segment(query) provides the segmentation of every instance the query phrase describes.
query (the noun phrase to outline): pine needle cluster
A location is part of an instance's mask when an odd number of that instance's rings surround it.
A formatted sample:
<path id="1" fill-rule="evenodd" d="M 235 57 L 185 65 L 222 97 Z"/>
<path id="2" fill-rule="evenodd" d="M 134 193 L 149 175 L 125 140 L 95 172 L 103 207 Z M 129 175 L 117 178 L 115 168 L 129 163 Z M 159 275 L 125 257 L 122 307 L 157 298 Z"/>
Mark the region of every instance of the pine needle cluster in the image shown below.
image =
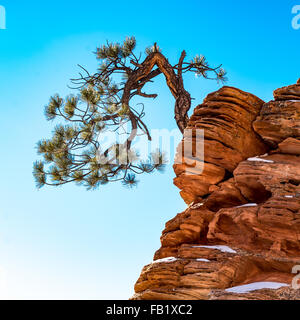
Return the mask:
<path id="1" fill-rule="evenodd" d="M 79 185 L 83 185 L 89 189 L 95 189 L 110 182 L 121 181 L 124 186 L 131 187 L 136 186 L 138 182 L 136 176 L 143 173 L 151 173 L 155 171 L 163 171 L 166 165 L 166 158 L 162 151 L 158 151 L 150 155 L 147 161 L 142 161 L 132 149 L 132 142 L 139 134 L 145 134 L 150 141 L 151 137 L 148 128 L 142 120 L 145 114 L 143 106 L 138 109 L 133 107 L 131 101 L 133 97 L 138 96 L 155 99 L 156 95 L 149 95 L 141 91 L 145 84 L 152 81 L 151 79 L 160 74 L 161 70 L 157 69 L 135 81 L 142 67 L 141 60 L 142 55 L 135 56 L 136 41 L 134 37 L 128 37 L 122 44 L 116 43 L 108 43 L 96 49 L 96 56 L 99 61 L 99 67 L 96 73 L 90 74 L 85 68 L 81 67 L 80 78 L 72 79 L 73 89 L 77 90 L 77 94 L 62 98 L 57 94 L 51 97 L 49 102 L 45 109 L 45 116 L 48 121 L 64 120 L 62 124 L 56 124 L 51 138 L 42 140 L 37 145 L 37 152 L 43 158 L 35 163 L 33 172 L 38 189 L 46 185 L 58 186 L 73 182 Z M 197 73 L 205 78 L 209 78 L 208 73 L 213 73 L 216 80 L 226 81 L 226 72 L 220 67 L 211 69 L 203 56 L 197 56 L 189 63 L 182 63 L 180 67 L 183 73 L 189 71 Z M 99 137 L 109 131 L 120 132 L 121 129 L 127 138 L 122 144 L 114 142 L 103 151 Z M 146 49 L 146 58 L 161 51 L 155 44 L 153 47 Z M 180 65 L 174 65 L 174 70 L 178 69 Z"/>

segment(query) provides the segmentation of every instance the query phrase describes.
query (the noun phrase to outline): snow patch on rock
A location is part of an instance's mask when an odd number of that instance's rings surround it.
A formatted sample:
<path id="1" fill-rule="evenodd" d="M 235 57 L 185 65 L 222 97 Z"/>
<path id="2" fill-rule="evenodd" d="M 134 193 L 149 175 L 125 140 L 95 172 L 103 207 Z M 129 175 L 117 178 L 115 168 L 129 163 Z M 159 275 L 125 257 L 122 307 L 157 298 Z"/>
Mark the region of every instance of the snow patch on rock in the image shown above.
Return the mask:
<path id="1" fill-rule="evenodd" d="M 194 202 L 188 207 L 191 209 L 196 209 L 201 207 L 202 205 L 203 207 L 203 203 L 198 203 L 194 204 Z"/>
<path id="2" fill-rule="evenodd" d="M 201 248 L 214 249 L 218 250 L 222 252 L 234 253 L 238 253 L 237 252 L 229 247 L 224 245 L 208 246 L 202 245 L 204 246 L 193 246 L 193 248 Z"/>
<path id="3" fill-rule="evenodd" d="M 236 208 L 251 207 L 255 207 L 259 206 L 255 203 L 247 203 L 249 204 L 245 204 L 240 206 L 233 207 Z"/>
<path id="4" fill-rule="evenodd" d="M 196 259 L 197 262 L 210 262 L 210 260 L 206 259 Z"/>
<path id="5" fill-rule="evenodd" d="M 246 160 L 253 162 L 261 162 L 270 163 L 274 163 L 274 161 L 272 160 L 263 159 L 258 157 L 252 157 L 254 158 L 249 158 Z"/>
<path id="6" fill-rule="evenodd" d="M 152 263 L 154 264 L 159 263 L 169 263 L 177 261 L 178 259 L 174 257 L 169 257 L 165 258 L 153 261 Z"/>
<path id="7" fill-rule="evenodd" d="M 255 282 L 257 283 L 253 283 L 239 286 L 230 288 L 225 290 L 226 292 L 235 293 L 248 293 L 252 291 L 260 290 L 265 289 L 279 289 L 279 288 L 288 286 L 290 286 L 284 283 L 268 282 Z"/>

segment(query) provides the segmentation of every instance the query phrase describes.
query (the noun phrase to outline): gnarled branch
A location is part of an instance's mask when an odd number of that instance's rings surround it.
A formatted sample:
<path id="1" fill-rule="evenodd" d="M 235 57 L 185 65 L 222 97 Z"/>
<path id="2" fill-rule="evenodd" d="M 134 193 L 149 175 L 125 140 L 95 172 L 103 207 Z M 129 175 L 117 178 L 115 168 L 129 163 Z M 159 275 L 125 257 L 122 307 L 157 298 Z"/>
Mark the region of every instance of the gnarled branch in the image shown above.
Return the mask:
<path id="1" fill-rule="evenodd" d="M 197 56 L 190 62 L 185 62 L 187 52 L 183 51 L 177 65 L 172 66 L 164 55 L 160 51 L 156 44 L 150 49 L 146 49 L 147 57 L 141 62 L 141 54 L 138 58 L 133 51 L 136 44 L 134 37 L 126 39 L 123 45 L 109 43 L 97 49 L 97 56 L 103 63 L 95 74 L 90 74 L 85 68 L 81 67 L 80 78 L 71 80 L 81 92 L 78 97 L 71 96 L 64 100 L 57 96 L 52 97 L 49 104 L 46 108 L 46 116 L 49 121 L 57 117 L 63 118 L 67 125 L 56 126 L 52 139 L 39 141 L 38 152 L 44 157 L 44 161 L 37 161 L 34 166 L 34 173 L 38 186 L 49 185 L 59 186 L 73 181 L 79 184 L 83 183 L 89 188 L 93 188 L 111 181 L 121 181 L 126 185 L 135 185 L 135 174 L 148 173 L 152 172 L 156 169 L 160 170 L 165 165 L 162 152 L 151 156 L 149 161 L 142 160 L 138 163 L 130 157 L 132 153 L 132 141 L 141 133 L 146 135 L 151 141 L 151 135 L 146 125 L 142 120 L 145 114 L 143 109 L 138 111 L 131 104 L 132 99 L 136 96 L 147 98 L 156 98 L 157 94 L 150 94 L 143 91 L 144 86 L 160 74 L 164 75 L 168 87 L 175 99 L 175 118 L 177 125 L 183 134 L 188 122 L 188 112 L 191 107 L 191 97 L 184 87 L 183 74 L 187 72 L 193 72 L 207 79 L 225 80 L 225 72 L 221 67 L 211 68 L 203 56 Z M 114 143 L 103 151 L 97 137 L 108 130 L 116 132 L 121 128 L 126 136 L 124 144 Z M 125 161 L 119 161 L 119 156 L 125 152 Z M 129 123 L 131 127 L 128 132 L 123 127 Z M 121 75 L 124 81 L 114 82 Z M 212 73 L 214 77 L 209 77 L 207 73 Z M 44 167 L 50 163 L 49 169 Z"/>

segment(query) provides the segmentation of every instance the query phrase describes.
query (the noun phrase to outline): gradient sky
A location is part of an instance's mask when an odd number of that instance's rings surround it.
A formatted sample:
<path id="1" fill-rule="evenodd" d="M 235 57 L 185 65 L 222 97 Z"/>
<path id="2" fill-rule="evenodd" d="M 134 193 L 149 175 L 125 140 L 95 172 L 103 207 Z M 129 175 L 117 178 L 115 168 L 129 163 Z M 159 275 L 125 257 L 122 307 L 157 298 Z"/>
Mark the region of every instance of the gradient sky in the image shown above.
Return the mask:
<path id="1" fill-rule="evenodd" d="M 0 5 L 5 6 L 7 14 L 7 30 L 0 30 L 0 135 L 1 139 L 0 180 L 0 298 L 9 299 L 128 299 L 132 294 L 134 285 L 143 266 L 151 261 L 154 253 L 160 246 L 159 240 L 164 223 L 186 208 L 172 182 L 174 174 L 170 165 L 166 173 L 140 177 L 140 183 L 137 189 L 129 190 L 118 184 L 109 185 L 93 192 L 71 185 L 56 189 L 47 188 L 37 191 L 32 175 L 32 163 L 37 159 L 35 147 L 37 140 L 50 136 L 52 125 L 44 120 L 43 109 L 52 94 L 58 93 L 63 96 L 71 92 L 67 87 L 70 79 L 78 74 L 78 63 L 93 71 L 97 68 L 97 62 L 92 52 L 106 40 L 121 41 L 127 36 L 134 35 L 138 42 L 138 51 L 157 42 L 171 62 L 175 63 L 184 48 L 190 58 L 197 54 L 204 54 L 213 66 L 222 63 L 228 72 L 228 84 L 253 93 L 265 100 L 272 100 L 272 91 L 276 88 L 293 83 L 300 77 L 300 31 L 292 28 L 292 7 L 300 2 L 283 0 L 213 1 L 194 0 L 150 1 L 74 1 L 11 1 L 0 0 Z M 150 128 L 177 128 L 173 116 L 174 102 L 161 76 L 152 86 L 150 91 L 160 93 L 156 101 L 146 101 L 147 122 Z M 193 76 L 187 76 L 185 85 L 195 99 L 195 107 L 209 92 L 219 89 L 217 83 L 197 79 Z"/>

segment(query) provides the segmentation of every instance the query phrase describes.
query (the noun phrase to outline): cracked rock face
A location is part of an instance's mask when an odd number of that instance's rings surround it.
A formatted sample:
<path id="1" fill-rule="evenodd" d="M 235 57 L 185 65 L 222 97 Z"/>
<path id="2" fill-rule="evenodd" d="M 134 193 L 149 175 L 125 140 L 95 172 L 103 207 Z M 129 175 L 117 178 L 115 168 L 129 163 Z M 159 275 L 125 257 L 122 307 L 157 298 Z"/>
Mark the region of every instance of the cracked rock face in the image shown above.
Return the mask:
<path id="1" fill-rule="evenodd" d="M 253 122 L 259 114 L 264 102 L 255 96 L 232 87 L 224 87 L 218 91 L 208 95 L 202 104 L 195 108 L 194 113 L 190 119 L 188 129 L 204 129 L 204 145 L 205 163 L 203 172 L 199 175 L 195 171 L 193 175 L 185 174 L 193 169 L 187 164 L 188 160 L 183 157 L 183 164 L 174 164 L 174 170 L 177 176 L 174 181 L 175 185 L 180 189 L 182 198 L 189 204 L 193 202 L 199 202 L 203 196 L 210 194 L 213 189 L 211 187 L 218 184 L 231 174 L 240 162 L 252 156 L 266 153 L 268 148 L 258 134 L 253 130 L 252 125 Z M 189 138 L 183 140 L 182 144 L 188 144 L 188 148 L 195 149 L 196 140 Z M 179 149 L 184 147 L 179 146 Z"/>
<path id="2" fill-rule="evenodd" d="M 181 195 L 189 207 L 166 224 L 161 239 L 161 247 L 155 254 L 154 258 L 156 262 L 145 266 L 135 286 L 135 296 L 131 299 L 161 300 L 183 300 L 187 299 L 212 300 L 300 300 L 300 292 L 295 286 L 295 275 L 291 272 L 295 266 L 300 264 L 300 86 L 299 80 L 296 85 L 288 86 L 274 91 L 275 101 L 265 103 L 253 95 L 231 87 L 225 87 L 207 96 L 202 105 L 197 106 L 187 128 L 194 129 L 204 129 L 204 167 L 202 172 L 197 172 L 197 167 L 192 167 L 188 159 L 183 158 L 183 163 L 175 163 L 174 168 L 176 175 L 174 182 L 181 190 Z M 181 144 L 189 142 L 196 143 L 193 136 L 190 141 L 183 140 Z"/>

